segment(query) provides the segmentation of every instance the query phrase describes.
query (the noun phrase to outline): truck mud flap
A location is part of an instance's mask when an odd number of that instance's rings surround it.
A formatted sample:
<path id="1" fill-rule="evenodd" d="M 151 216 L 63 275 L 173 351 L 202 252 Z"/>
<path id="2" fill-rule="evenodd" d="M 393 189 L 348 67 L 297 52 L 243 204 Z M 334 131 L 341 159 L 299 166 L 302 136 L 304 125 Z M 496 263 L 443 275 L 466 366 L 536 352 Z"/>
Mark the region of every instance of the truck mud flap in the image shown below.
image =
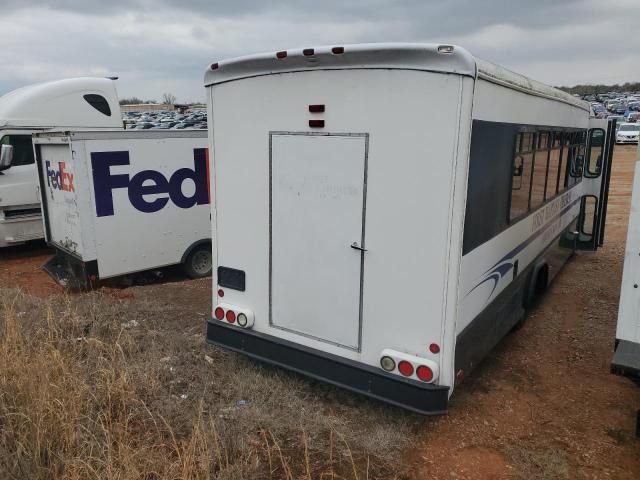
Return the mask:
<path id="1" fill-rule="evenodd" d="M 449 387 L 429 384 L 402 378 L 372 367 L 268 335 L 227 325 L 217 320 L 209 320 L 207 328 L 207 342 L 286 369 L 404 408 L 420 414 L 432 415 L 447 413 Z"/>
<path id="2" fill-rule="evenodd" d="M 97 262 L 83 262 L 69 254 L 56 249 L 55 255 L 42 266 L 43 270 L 49 274 L 57 283 L 72 290 L 86 291 L 92 289 L 92 282 L 90 279 L 91 275 L 97 276 Z"/>

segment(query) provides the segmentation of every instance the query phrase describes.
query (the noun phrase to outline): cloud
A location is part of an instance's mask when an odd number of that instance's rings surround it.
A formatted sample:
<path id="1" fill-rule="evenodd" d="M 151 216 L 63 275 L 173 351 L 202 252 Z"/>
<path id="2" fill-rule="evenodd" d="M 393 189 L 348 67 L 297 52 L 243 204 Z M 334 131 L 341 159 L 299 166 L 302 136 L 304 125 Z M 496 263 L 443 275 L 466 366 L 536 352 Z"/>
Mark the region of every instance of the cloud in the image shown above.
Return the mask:
<path id="1" fill-rule="evenodd" d="M 54 1 L 4 0 L 0 24 L 0 45 L 3 53 L 0 92 L 43 80 L 82 75 L 119 75 L 119 95 L 158 98 L 166 91 L 174 92 L 180 101 L 203 100 L 202 76 L 207 65 L 220 59 L 257 52 L 326 44 L 390 41 L 446 42 L 463 45 L 477 55 L 550 84 L 637 81 L 640 77 L 640 64 L 636 53 L 640 50 L 640 36 L 632 34 L 640 17 L 640 3 L 635 0 L 540 0 L 533 2 L 522 0 L 458 0 L 446 2 L 427 0 L 353 0 L 348 2 L 333 0 L 264 1 L 248 0 L 223 1 L 195 0 L 112 0 L 108 2 L 93 0 L 58 0 Z"/>

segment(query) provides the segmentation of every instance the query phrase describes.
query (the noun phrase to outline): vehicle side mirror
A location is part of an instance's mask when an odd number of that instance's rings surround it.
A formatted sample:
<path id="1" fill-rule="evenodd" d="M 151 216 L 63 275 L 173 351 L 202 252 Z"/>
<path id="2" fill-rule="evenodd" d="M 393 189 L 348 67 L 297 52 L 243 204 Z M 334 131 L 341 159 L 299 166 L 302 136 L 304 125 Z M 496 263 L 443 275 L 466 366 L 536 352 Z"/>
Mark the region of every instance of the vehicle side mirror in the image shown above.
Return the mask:
<path id="1" fill-rule="evenodd" d="M 10 168 L 13 158 L 13 146 L 11 145 L 5 144 L 1 146 L 0 153 L 0 171 L 4 171 Z"/>

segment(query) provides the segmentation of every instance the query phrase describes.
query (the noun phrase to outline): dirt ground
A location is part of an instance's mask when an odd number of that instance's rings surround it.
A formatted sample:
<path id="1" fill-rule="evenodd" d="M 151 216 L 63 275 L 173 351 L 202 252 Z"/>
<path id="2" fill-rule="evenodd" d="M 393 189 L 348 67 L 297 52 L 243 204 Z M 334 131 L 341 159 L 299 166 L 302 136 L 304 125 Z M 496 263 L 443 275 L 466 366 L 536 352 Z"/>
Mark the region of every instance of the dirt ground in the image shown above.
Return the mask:
<path id="1" fill-rule="evenodd" d="M 452 397 L 449 415 L 435 418 L 420 417 L 306 380 L 305 394 L 317 395 L 312 403 L 325 402 L 327 411 L 344 422 L 358 422 L 358 409 L 367 409 L 360 421 L 392 425 L 395 420 L 408 446 L 396 464 L 401 478 L 428 479 L 574 479 L 640 479 L 640 440 L 633 436 L 635 413 L 640 407 L 640 390 L 627 380 L 608 373 L 614 337 L 635 155 L 635 146 L 617 146 L 615 155 L 606 231 L 605 246 L 596 253 L 580 253 L 574 257 L 558 276 L 541 305 L 531 312 L 523 328 L 507 336 L 481 365 L 465 380 Z M 208 280 L 192 281 L 181 280 L 125 289 L 103 289 L 115 304 L 125 300 L 154 316 L 161 311 L 163 320 L 154 324 L 152 336 L 156 344 L 181 333 L 194 339 L 180 369 L 189 372 L 191 360 L 203 371 L 202 355 L 235 363 L 237 368 L 250 368 L 251 363 L 237 363 L 234 357 L 204 345 L 204 321 L 210 311 L 210 286 Z M 51 253 L 41 242 L 0 251 L 0 290 L 17 288 L 37 297 L 55 296 L 63 292 L 40 268 Z M 265 381 L 274 383 L 274 395 L 285 395 L 276 382 L 279 370 L 273 369 Z M 197 390 L 199 377 L 190 375 L 185 387 Z M 166 338 L 159 335 L 161 328 L 171 332 Z M 394 471 L 393 459 L 389 461 L 387 472 Z"/>

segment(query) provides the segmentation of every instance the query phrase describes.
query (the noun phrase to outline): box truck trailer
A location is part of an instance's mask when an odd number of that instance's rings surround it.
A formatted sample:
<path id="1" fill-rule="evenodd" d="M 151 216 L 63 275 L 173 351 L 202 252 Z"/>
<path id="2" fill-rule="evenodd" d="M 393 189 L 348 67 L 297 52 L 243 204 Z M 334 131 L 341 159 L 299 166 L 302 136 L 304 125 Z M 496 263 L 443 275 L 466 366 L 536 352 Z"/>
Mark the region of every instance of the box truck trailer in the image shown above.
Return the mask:
<path id="1" fill-rule="evenodd" d="M 104 131 L 46 132 L 34 135 L 33 140 L 41 194 L 46 242 L 56 249 L 56 254 L 44 267 L 55 279 L 72 288 L 87 289 L 96 281 L 172 265 L 181 264 L 186 274 L 194 278 L 208 276 L 211 271 L 210 199 L 206 132 L 192 130 L 166 131 Z"/>
<path id="2" fill-rule="evenodd" d="M 43 237 L 41 206 L 36 193 L 37 179 L 31 137 L 33 133 L 53 128 L 78 129 L 112 129 L 122 128 L 120 109 L 113 78 L 73 78 L 23 87 L 0 97 L 0 248 L 18 244 Z"/>
<path id="3" fill-rule="evenodd" d="M 640 245 L 640 146 L 638 150 L 634 176 L 626 245 L 616 332 L 615 346 L 611 366 L 612 373 L 627 377 L 640 386 Z M 636 426 L 636 436 L 640 437 L 640 409 L 637 413 Z"/>
<path id="4" fill-rule="evenodd" d="M 207 332 L 208 342 L 426 415 L 445 412 L 453 389 L 538 300 L 561 267 L 577 249 L 595 250 L 602 242 L 613 137 L 606 123 L 589 118 L 589 105 L 565 93 L 478 59 L 462 48 L 449 45 L 377 44 L 312 48 L 269 53 L 213 63 L 205 73 L 210 124 L 211 184 L 217 198 L 212 207 L 214 242 L 213 309 Z"/>

